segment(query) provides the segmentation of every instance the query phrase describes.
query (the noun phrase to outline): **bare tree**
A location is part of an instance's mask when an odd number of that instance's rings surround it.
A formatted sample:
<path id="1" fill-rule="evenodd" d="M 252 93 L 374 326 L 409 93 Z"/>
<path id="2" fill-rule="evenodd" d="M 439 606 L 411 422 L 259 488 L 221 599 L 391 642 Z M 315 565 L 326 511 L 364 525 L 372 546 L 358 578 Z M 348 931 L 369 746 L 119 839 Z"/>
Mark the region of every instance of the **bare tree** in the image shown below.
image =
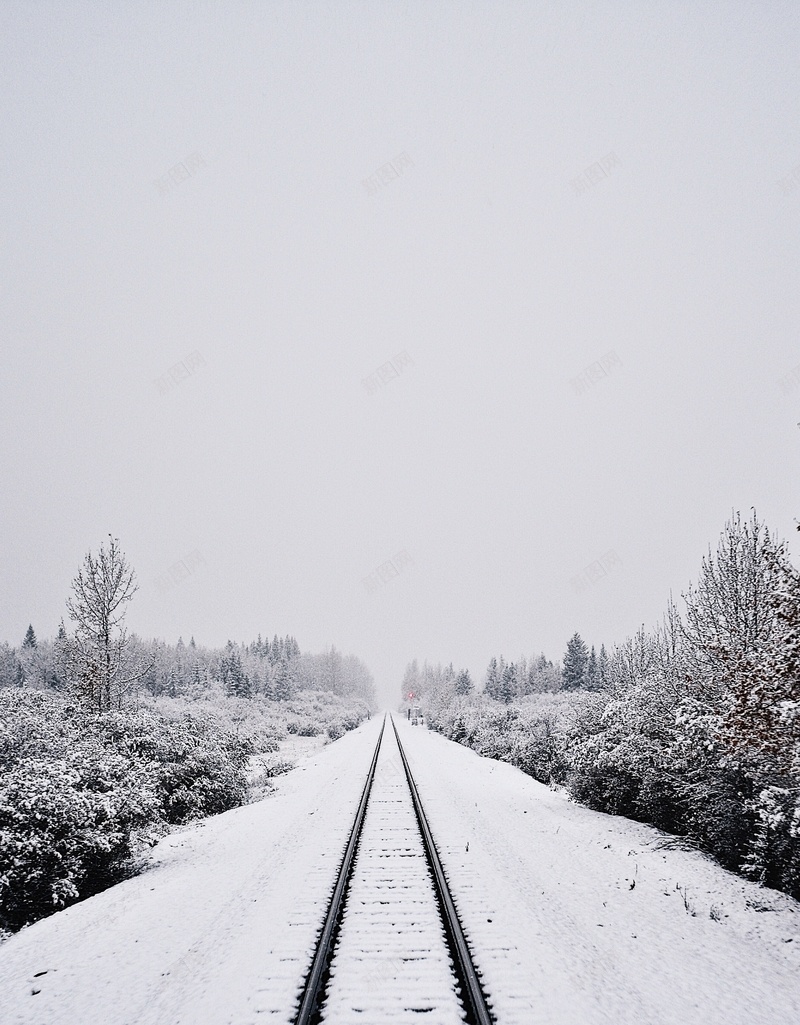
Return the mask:
<path id="1" fill-rule="evenodd" d="M 682 633 L 687 643 L 688 669 L 693 686 L 702 698 L 711 702 L 724 702 L 732 694 L 752 686 L 755 668 L 772 645 L 777 625 L 776 611 L 772 597 L 778 582 L 778 570 L 783 558 L 783 545 L 777 544 L 753 510 L 750 520 L 743 522 L 738 512 L 726 525 L 715 553 L 704 558 L 699 583 L 684 595 L 687 611 Z"/>
<path id="2" fill-rule="evenodd" d="M 67 601 L 68 615 L 75 624 L 75 634 L 59 639 L 59 652 L 61 667 L 72 689 L 91 707 L 100 712 L 121 707 L 125 696 L 131 688 L 149 669 L 135 653 L 124 625 L 127 604 L 138 589 L 134 572 L 121 551 L 118 540 L 109 535 L 108 547 L 101 546 L 97 556 L 88 553 L 78 574 L 72 582 L 73 595 Z"/>

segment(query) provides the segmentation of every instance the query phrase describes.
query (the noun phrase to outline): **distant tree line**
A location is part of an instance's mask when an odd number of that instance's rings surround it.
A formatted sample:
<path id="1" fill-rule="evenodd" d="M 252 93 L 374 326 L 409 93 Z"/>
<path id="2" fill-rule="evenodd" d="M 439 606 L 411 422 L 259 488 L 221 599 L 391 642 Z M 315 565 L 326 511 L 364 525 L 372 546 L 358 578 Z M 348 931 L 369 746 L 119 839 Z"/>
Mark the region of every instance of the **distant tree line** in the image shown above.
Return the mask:
<path id="1" fill-rule="evenodd" d="M 306 689 L 328 691 L 338 695 L 354 695 L 373 706 L 375 701 L 374 682 L 371 673 L 356 656 L 343 654 L 333 647 L 322 653 L 302 653 L 294 636 L 274 637 L 272 642 L 259 640 L 248 644 L 237 644 L 231 641 L 222 649 L 198 646 L 193 637 L 186 645 L 180 637 L 175 645 L 158 640 L 145 641 L 133 635 L 130 646 L 141 667 L 135 683 L 108 700 L 108 707 L 119 709 L 137 694 L 154 696 L 189 697 L 217 688 L 229 696 L 251 698 L 258 695 L 277 701 L 288 701 Z M 80 671 L 72 673 L 61 655 L 67 634 L 62 629 L 54 641 L 38 641 L 31 626 L 19 648 L 0 642 L 0 687 L 24 687 L 82 694 L 87 703 L 96 704 L 88 697 L 94 690 Z"/>
<path id="2" fill-rule="evenodd" d="M 357 697 L 373 708 L 375 703 L 374 681 L 367 667 L 354 655 L 343 655 L 333 647 L 319 654 L 303 653 L 295 637 L 289 635 L 239 644 L 229 640 L 223 649 L 199 647 L 192 637 L 187 646 L 180 638 L 174 646 L 157 639 L 147 641 L 128 633 L 124 621 L 127 606 L 137 590 L 135 576 L 114 537 L 95 554 L 89 553 L 72 584 L 72 592 L 66 604 L 70 630 L 61 622 L 55 640 L 40 642 L 30 624 L 18 649 L 0 642 L 0 687 L 28 687 L 69 693 L 91 709 L 101 712 L 121 708 L 135 695 L 199 697 L 206 690 L 220 688 L 227 696 L 249 698 L 259 695 L 271 700 L 288 701 L 302 691 L 316 690 Z"/>
<path id="3" fill-rule="evenodd" d="M 523 655 L 515 662 L 506 662 L 502 654 L 491 658 L 483 679 L 483 694 L 494 701 L 506 704 L 532 695 L 580 690 L 596 692 L 607 688 L 609 679 L 609 660 L 605 647 L 602 643 L 598 655 L 593 644 L 590 649 L 577 632 L 568 641 L 563 663 L 554 663 L 542 653 L 529 659 Z M 421 669 L 416 659 L 406 667 L 401 689 L 404 701 L 409 701 L 412 693 L 418 698 L 426 694 L 426 704 L 433 698 L 447 700 L 452 696 L 460 697 L 475 693 L 474 684 L 467 669 L 456 671 L 451 664 L 447 666 L 423 664 Z"/>

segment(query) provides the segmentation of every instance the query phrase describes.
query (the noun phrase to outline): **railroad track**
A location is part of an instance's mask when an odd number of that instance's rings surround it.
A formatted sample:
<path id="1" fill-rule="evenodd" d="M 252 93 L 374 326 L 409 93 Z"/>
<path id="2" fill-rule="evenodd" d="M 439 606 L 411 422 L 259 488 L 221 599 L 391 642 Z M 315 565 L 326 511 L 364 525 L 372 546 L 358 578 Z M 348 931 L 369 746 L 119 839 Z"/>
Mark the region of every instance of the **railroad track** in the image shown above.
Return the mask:
<path id="1" fill-rule="evenodd" d="M 369 1025 L 426 1021 L 433 1025 L 465 1022 L 469 1025 L 494 1025 L 453 901 L 425 814 L 393 717 L 388 731 L 385 717 L 308 975 L 305 980 L 295 1025 L 350 1025 L 354 1020 Z"/>

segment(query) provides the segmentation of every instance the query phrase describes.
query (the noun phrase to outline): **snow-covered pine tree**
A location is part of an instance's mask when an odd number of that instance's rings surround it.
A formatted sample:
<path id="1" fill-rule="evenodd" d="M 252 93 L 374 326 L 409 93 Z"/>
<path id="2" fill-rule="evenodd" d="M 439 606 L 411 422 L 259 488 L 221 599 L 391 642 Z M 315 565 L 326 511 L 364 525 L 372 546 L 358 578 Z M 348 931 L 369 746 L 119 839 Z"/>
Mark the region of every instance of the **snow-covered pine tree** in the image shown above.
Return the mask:
<path id="1" fill-rule="evenodd" d="M 463 669 L 457 675 L 455 683 L 455 693 L 460 696 L 466 696 L 471 694 L 474 689 L 472 681 L 468 669 Z"/>
<path id="2" fill-rule="evenodd" d="M 485 694 L 489 697 L 498 700 L 499 685 L 499 680 L 498 663 L 496 658 L 492 657 L 487 668 L 485 676 L 483 689 Z"/>
<path id="3" fill-rule="evenodd" d="M 272 689 L 274 699 L 280 701 L 285 701 L 289 700 L 294 696 L 295 682 L 291 665 L 286 659 L 283 659 L 275 665 L 275 670 Z"/>
<path id="4" fill-rule="evenodd" d="M 598 676 L 601 689 L 606 689 L 608 684 L 609 672 L 609 664 L 608 655 L 604 644 L 601 644 L 598 661 Z"/>
<path id="5" fill-rule="evenodd" d="M 38 643 L 32 624 L 29 624 L 22 644 L 22 648 L 34 649 L 38 648 Z"/>
<path id="6" fill-rule="evenodd" d="M 251 698 L 252 694 L 251 681 L 243 669 L 240 655 L 230 640 L 226 644 L 226 650 L 220 664 L 220 670 L 225 691 L 230 696 Z"/>
<path id="7" fill-rule="evenodd" d="M 506 693 L 504 681 L 504 675 L 508 667 L 502 655 L 498 658 L 492 657 L 488 666 L 484 683 L 484 693 L 489 697 L 497 701 L 506 702 Z"/>
<path id="8" fill-rule="evenodd" d="M 771 575 L 775 585 L 768 601 L 774 617 L 774 627 L 769 644 L 751 678 L 740 678 L 732 693 L 732 702 L 724 723 L 725 737 L 732 747 L 758 755 L 763 778 L 771 783 L 800 787 L 800 649 L 800 573 L 789 563 L 781 546 L 773 553 Z"/>
<path id="9" fill-rule="evenodd" d="M 587 668 L 589 656 L 587 646 L 577 631 L 568 642 L 564 658 L 562 671 L 563 689 L 572 690 L 587 688 Z"/>
<path id="10" fill-rule="evenodd" d="M 502 673 L 500 691 L 501 700 L 507 705 L 518 696 L 517 668 L 513 662 L 505 667 Z"/>
<path id="11" fill-rule="evenodd" d="M 273 639 L 269 654 L 269 661 L 274 666 L 284 658 L 284 647 L 283 640 L 279 638 L 276 633 Z"/>
<path id="12" fill-rule="evenodd" d="M 586 685 L 588 690 L 595 691 L 601 689 L 599 667 L 598 661 L 594 645 L 592 645 L 590 650 L 586 668 Z"/>

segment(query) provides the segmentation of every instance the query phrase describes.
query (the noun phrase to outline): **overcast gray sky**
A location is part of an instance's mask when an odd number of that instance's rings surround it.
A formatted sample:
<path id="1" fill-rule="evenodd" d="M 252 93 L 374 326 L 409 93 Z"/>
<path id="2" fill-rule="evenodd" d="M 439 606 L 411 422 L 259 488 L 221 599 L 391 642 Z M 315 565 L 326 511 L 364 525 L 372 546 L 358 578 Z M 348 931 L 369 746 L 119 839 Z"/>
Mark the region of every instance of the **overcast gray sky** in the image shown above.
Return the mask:
<path id="1" fill-rule="evenodd" d="M 797 538 L 800 371 L 798 260 L 800 233 L 800 9 L 796 3 L 176 3 L 5 3 L 2 7 L 2 375 L 0 379 L 0 637 L 18 645 L 30 621 L 40 636 L 54 636 L 78 564 L 113 532 L 141 580 L 128 622 L 141 635 L 216 643 L 290 631 L 307 651 L 333 644 L 364 659 L 392 699 L 409 659 L 452 660 L 481 676 L 490 655 L 544 652 L 558 659 L 573 631 L 608 647 L 659 618 L 670 593 L 684 590 L 733 509 L 755 509 L 781 537 Z"/>

